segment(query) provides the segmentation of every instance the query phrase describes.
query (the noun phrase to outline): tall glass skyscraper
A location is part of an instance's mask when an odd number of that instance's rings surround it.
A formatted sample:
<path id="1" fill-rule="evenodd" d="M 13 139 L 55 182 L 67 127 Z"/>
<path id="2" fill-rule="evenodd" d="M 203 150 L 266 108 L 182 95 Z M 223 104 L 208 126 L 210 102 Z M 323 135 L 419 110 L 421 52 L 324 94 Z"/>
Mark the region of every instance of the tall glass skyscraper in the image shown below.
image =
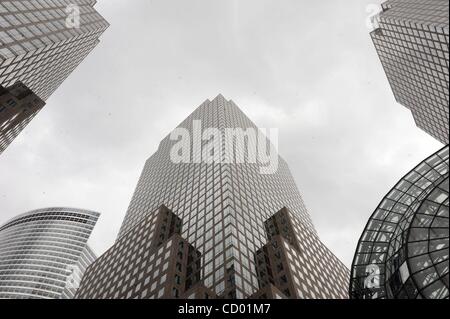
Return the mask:
<path id="1" fill-rule="evenodd" d="M 211 101 L 207 100 L 179 125 L 192 139 L 185 144 L 191 151 L 186 162 L 174 162 L 173 157 L 176 144 L 181 143 L 172 134 L 163 139 L 156 153 L 147 160 L 119 234 L 116 245 L 87 270 L 87 283 L 79 288 L 86 292 L 80 298 L 113 297 L 135 297 L 139 298 L 165 296 L 164 290 L 159 294 L 153 290 L 161 284 L 144 279 L 155 274 L 140 273 L 149 268 L 144 264 L 153 255 L 143 254 L 147 249 L 140 243 L 147 229 L 158 227 L 149 220 L 161 214 L 159 207 L 165 204 L 179 219 L 183 226 L 176 229 L 181 236 L 201 254 L 201 279 L 204 286 L 218 296 L 229 298 L 243 298 L 248 297 L 271 284 L 281 293 L 290 298 L 347 298 L 348 270 L 320 241 L 286 162 L 276 153 L 271 160 L 279 165 L 273 172 L 261 173 L 262 163 L 250 161 L 249 149 L 256 146 L 261 149 L 271 143 L 265 138 L 257 143 L 250 138 L 226 139 L 227 129 L 257 131 L 257 127 L 234 103 L 220 95 Z M 271 249 L 259 250 L 268 245 L 282 249 L 273 256 L 287 256 L 275 264 L 280 272 L 286 271 L 276 278 L 274 272 L 271 278 L 261 276 L 265 271 L 275 266 Z M 223 154 L 210 163 L 201 160 L 205 146 L 214 140 L 216 148 L 213 152 Z M 218 129 L 223 139 L 195 140 L 211 128 Z M 257 266 L 257 257 L 267 252 L 267 264 Z M 295 276 L 296 288 L 286 286 L 289 280 L 294 281 Z M 227 153 L 226 148 L 235 150 L 234 157 Z M 242 163 L 235 159 L 240 156 L 246 160 Z M 134 291 L 138 284 L 140 291 Z M 169 238 L 163 233 L 162 238 Z"/>
<path id="2" fill-rule="evenodd" d="M 99 37 L 107 29 L 108 24 L 94 8 L 96 0 L 25 0 L 23 1 L 0 1 L 0 85 L 5 88 L 10 87 L 19 81 L 45 102 L 51 95 L 99 42 Z M 31 112 L 11 131 L 0 130 L 0 145 L 8 143 L 30 122 L 37 112 Z M 0 119 L 2 116 L 2 106 L 0 106 Z"/>
<path id="3" fill-rule="evenodd" d="M 402 298 L 438 299 L 449 298 L 449 147 L 446 146 L 422 162 L 400 180 L 383 199 L 369 220 L 359 242 L 353 263 L 350 290 L 351 297 L 357 299 Z"/>
<path id="4" fill-rule="evenodd" d="M 0 227 L 0 299 L 48 299 L 73 298 L 82 276 L 87 266 L 95 260 L 96 256 L 87 245 L 87 241 L 99 217 L 99 213 L 78 209 L 57 207 L 36 210 L 17 216 Z"/>
<path id="5" fill-rule="evenodd" d="M 443 0 L 388 0 L 381 5 L 383 9 L 378 18 L 378 26 L 371 34 L 372 39 L 396 100 L 411 111 L 417 126 L 444 144 L 449 144 L 449 1 Z"/>

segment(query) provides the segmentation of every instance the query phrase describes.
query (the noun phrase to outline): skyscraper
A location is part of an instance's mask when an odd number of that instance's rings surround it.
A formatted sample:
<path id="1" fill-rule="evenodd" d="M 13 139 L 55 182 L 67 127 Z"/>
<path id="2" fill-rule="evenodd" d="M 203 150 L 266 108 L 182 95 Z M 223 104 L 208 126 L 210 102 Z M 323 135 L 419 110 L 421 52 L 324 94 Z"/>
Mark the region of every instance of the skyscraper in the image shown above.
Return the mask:
<path id="1" fill-rule="evenodd" d="M 396 100 L 411 111 L 417 126 L 444 144 L 449 144 L 449 23 L 449 2 L 445 0 L 388 0 L 382 4 L 383 11 L 378 16 L 377 28 L 371 32 L 372 39 Z"/>
<path id="2" fill-rule="evenodd" d="M 274 171 L 262 172 L 262 168 L 268 168 L 269 162 L 251 161 L 251 149 L 257 147 L 258 151 L 271 144 L 265 136 L 257 141 L 251 138 L 251 133 L 259 130 L 234 102 L 220 95 L 211 101 L 207 100 L 202 104 L 168 136 L 162 140 L 156 153 L 147 160 L 121 228 L 115 248 L 102 257 L 87 270 L 86 278 L 97 278 L 89 273 L 106 271 L 101 278 L 82 282 L 81 289 L 90 293 L 79 296 L 92 298 L 114 295 L 133 298 L 156 297 L 151 287 L 159 287 L 160 283 L 147 282 L 148 287 L 140 281 L 150 275 L 140 271 L 150 257 L 143 254 L 146 250 L 140 241 L 149 236 L 146 229 L 155 228 L 155 224 L 146 221 L 157 216 L 161 205 L 168 207 L 182 223 L 179 233 L 184 240 L 201 254 L 201 291 L 227 298 L 247 298 L 265 286 L 257 271 L 256 262 L 257 251 L 267 244 L 270 236 L 282 236 L 288 246 L 294 245 L 295 252 L 286 247 L 294 261 L 284 263 L 292 276 L 281 276 L 284 281 L 293 279 L 295 270 L 291 265 L 295 263 L 302 273 L 295 273 L 299 294 L 271 279 L 270 283 L 285 290 L 279 292 L 288 298 L 347 298 L 348 270 L 320 241 L 287 165 L 285 161 L 275 152 L 270 161 L 278 166 Z M 278 233 L 268 228 L 266 221 L 282 210 Z M 180 154 L 178 146 L 181 142 L 188 151 L 187 161 L 173 161 Z M 229 129 L 242 132 L 243 138 L 226 138 Z M 215 155 L 214 161 L 203 161 L 208 152 Z M 279 237 L 277 241 L 268 243 L 273 246 L 284 241 Z M 212 139 L 210 133 L 217 129 L 219 134 Z M 141 282 L 141 291 L 137 291 L 134 283 Z M 284 222 L 293 225 L 286 232 Z M 179 139 L 181 137 L 193 137 L 186 142 Z M 212 144 L 216 147 L 212 150 L 207 146 Z M 95 286 L 103 290 L 95 292 Z M 131 248 L 121 250 L 120 246 Z M 234 150 L 233 156 L 228 152 Z M 283 250 L 280 254 L 288 254 Z"/>
<path id="3" fill-rule="evenodd" d="M 35 0 L 31 1 L 0 1 L 0 85 L 6 88 L 20 82 L 45 102 L 51 95 L 99 42 L 99 38 L 109 25 L 94 9 L 95 0 Z M 9 139 L 13 138 L 30 122 L 37 112 L 29 112 L 26 117 L 15 127 L 13 136 L 9 135 Z M 0 134 L 0 144 L 7 144 L 4 140 L 4 134 Z"/>
<path id="4" fill-rule="evenodd" d="M 369 220 L 359 241 L 352 267 L 350 294 L 354 299 L 404 298 L 432 298 L 436 299 L 449 298 L 449 147 L 446 146 L 422 162 L 400 180 L 383 199 Z"/>
<path id="5" fill-rule="evenodd" d="M 73 298 L 82 276 L 87 266 L 97 258 L 87 245 L 87 241 L 97 221 L 99 214 L 95 212 L 78 209 L 57 207 L 36 210 L 17 216 L 0 227 L 0 299 L 48 299 Z"/>

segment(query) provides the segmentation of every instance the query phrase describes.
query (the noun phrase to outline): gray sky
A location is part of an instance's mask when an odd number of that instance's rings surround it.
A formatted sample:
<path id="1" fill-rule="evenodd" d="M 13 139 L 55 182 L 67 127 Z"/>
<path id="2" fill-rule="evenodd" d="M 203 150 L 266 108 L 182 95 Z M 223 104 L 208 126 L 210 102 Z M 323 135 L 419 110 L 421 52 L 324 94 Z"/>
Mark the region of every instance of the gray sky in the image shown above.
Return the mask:
<path id="1" fill-rule="evenodd" d="M 213 98 L 219 93 L 232 100 L 261 128 L 279 127 L 279 151 L 288 163 L 322 240 L 345 263 L 350 266 L 358 239 L 369 217 L 382 198 L 399 179 L 423 159 L 441 147 L 439 143 L 416 127 L 409 111 L 395 102 L 368 33 L 366 6 L 379 0 L 340 0 L 305 1 L 293 0 L 188 0 L 99 0 L 96 8 L 111 24 L 100 44 L 51 97 L 42 111 L 0 157 L 0 224 L 20 213 L 37 208 L 63 206 L 91 209 L 103 213 L 89 242 L 99 255 L 113 244 L 145 161 L 157 148 L 159 141 L 173 129 L 207 98 Z"/>

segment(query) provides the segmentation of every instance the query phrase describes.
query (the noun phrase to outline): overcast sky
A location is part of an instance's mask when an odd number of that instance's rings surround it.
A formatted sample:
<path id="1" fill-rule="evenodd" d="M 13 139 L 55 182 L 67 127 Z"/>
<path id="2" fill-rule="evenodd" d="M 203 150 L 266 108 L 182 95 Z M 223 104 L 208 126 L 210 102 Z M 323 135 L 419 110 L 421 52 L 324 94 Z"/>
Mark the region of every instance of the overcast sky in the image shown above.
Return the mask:
<path id="1" fill-rule="evenodd" d="M 366 24 L 368 4 L 381 2 L 376 0 L 323 0 L 319 1 L 279 0 L 178 0 L 99 0 L 96 8 L 111 24 L 98 46 L 52 96 L 43 110 L 0 157 L 0 224 L 19 214 L 33 209 L 55 206 L 79 207 L 99 211 L 102 215 L 89 242 L 99 255 L 113 244 L 146 159 L 156 150 L 160 141 L 207 98 L 212 99 L 219 93 L 232 100 L 261 128 L 279 127 L 279 151 L 288 163 L 321 239 L 346 265 L 350 266 L 358 239 L 369 217 L 382 198 L 399 179 L 423 159 L 441 147 L 439 143 L 416 127 L 409 111 L 395 102 L 370 38 Z"/>

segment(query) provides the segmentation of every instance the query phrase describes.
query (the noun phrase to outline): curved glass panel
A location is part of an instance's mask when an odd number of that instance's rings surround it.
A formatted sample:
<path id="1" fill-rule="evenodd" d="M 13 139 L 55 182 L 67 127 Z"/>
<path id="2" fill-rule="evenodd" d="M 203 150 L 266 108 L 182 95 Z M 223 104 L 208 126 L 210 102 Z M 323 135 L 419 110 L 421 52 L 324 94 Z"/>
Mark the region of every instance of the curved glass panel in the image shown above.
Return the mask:
<path id="1" fill-rule="evenodd" d="M 97 221 L 99 214 L 95 212 L 69 208 L 50 208 L 32 211 L 18 216 L 0 227 L 0 299 L 57 298 L 65 298 L 73 296 L 75 292 L 70 285 L 70 281 L 79 281 L 82 273 L 88 265 L 95 257 L 86 244 L 91 232 Z"/>

